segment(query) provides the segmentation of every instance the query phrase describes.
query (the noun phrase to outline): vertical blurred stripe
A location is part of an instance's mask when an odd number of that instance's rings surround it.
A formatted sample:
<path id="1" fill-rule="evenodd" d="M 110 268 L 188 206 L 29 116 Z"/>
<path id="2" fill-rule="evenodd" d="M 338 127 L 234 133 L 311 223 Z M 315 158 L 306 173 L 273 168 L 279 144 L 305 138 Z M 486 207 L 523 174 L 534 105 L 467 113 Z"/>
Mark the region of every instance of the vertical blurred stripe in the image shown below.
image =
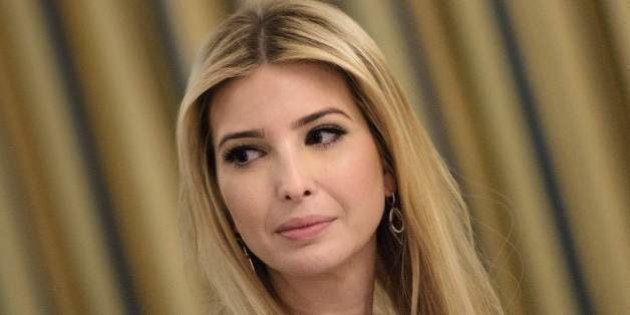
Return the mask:
<path id="1" fill-rule="evenodd" d="M 203 43 L 208 37 L 214 26 L 218 24 L 220 20 L 228 14 L 227 10 L 231 5 L 225 0 L 210 1 L 204 0 L 189 0 L 185 1 L 175 0 L 159 0 L 167 13 L 167 19 L 174 35 L 173 37 L 178 49 L 179 60 L 188 74 L 188 69 L 192 63 L 193 59 Z"/>
<path id="2" fill-rule="evenodd" d="M 129 1 L 124 4 L 129 15 L 133 17 L 134 28 L 137 32 L 137 37 L 141 39 L 138 46 L 142 49 L 141 54 L 148 57 L 143 61 L 152 74 L 152 80 L 161 102 L 155 106 L 164 110 L 167 117 L 176 117 L 179 101 L 183 94 L 183 90 L 185 86 L 187 73 L 180 57 L 166 9 L 161 1 Z"/>
<path id="3" fill-rule="evenodd" d="M 173 104 L 173 108 L 177 110 L 177 106 L 179 100 L 183 95 L 188 74 L 186 70 L 187 66 L 186 60 L 183 59 L 179 51 L 174 32 L 172 30 L 172 24 L 170 20 L 169 8 L 166 3 L 166 0 L 158 0 L 151 3 L 153 5 L 147 7 L 152 10 L 148 10 L 154 17 L 155 22 L 153 30 L 156 36 L 155 40 L 164 50 L 159 54 L 154 54 L 156 59 L 160 55 L 165 55 L 165 59 L 153 66 L 158 68 L 160 64 L 164 64 L 168 65 L 167 71 L 164 75 L 173 75 L 171 82 L 174 85 L 171 88 L 177 91 L 177 98 Z M 146 5 L 141 7 L 146 9 Z M 147 10 L 140 10 L 143 12 Z"/>
<path id="4" fill-rule="evenodd" d="M 437 93 L 433 79 L 428 71 L 427 58 L 423 47 L 422 32 L 418 29 L 420 25 L 415 23 L 415 13 L 409 5 L 404 1 L 396 1 L 394 7 L 395 19 L 400 22 L 401 31 L 404 36 L 405 50 L 414 56 L 410 61 L 415 79 L 417 89 L 421 90 L 423 109 L 423 111 L 427 117 L 426 121 L 430 124 L 427 128 L 429 129 L 431 136 L 442 156 L 455 171 L 456 166 L 451 146 L 446 135 L 443 114 L 441 110 L 442 107 L 437 97 Z"/>
<path id="5" fill-rule="evenodd" d="M 408 100 L 416 109 L 425 126 L 430 126 L 429 119 L 424 109 L 425 105 L 423 101 L 422 90 L 413 72 L 413 66 L 411 63 L 411 52 L 407 50 L 406 41 L 401 26 L 398 22 L 393 2 L 389 1 L 371 0 L 364 0 L 360 1 L 352 1 L 340 2 L 340 5 L 361 25 L 376 42 L 384 53 L 388 64 L 397 78 L 401 85 L 401 88 L 407 96 Z"/>
<path id="6" fill-rule="evenodd" d="M 115 278 L 109 268 L 108 254 L 103 247 L 102 235 L 90 199 L 90 192 L 85 189 L 84 171 L 81 167 L 77 146 L 65 104 L 66 100 L 60 80 L 51 45 L 47 41 L 46 24 L 36 3 L 28 1 L 10 1 L 8 10 L 1 10 L 10 14 L 2 18 L 10 25 L 9 37 L 5 42 L 16 48 L 8 63 L 12 67 L 11 82 L 21 82 L 12 87 L 17 94 L 17 100 L 11 103 L 5 126 L 13 126 L 12 134 L 18 159 L 16 164 L 19 175 L 30 189 L 26 192 L 28 203 L 25 208 L 30 230 L 36 234 L 44 256 L 40 262 L 51 276 L 46 291 L 54 297 L 54 305 L 48 305 L 50 311 L 71 312 L 101 310 L 118 313 L 117 290 L 112 282 Z"/>
<path id="7" fill-rule="evenodd" d="M 0 259 L 0 314 L 43 314 L 44 303 L 38 293 L 41 289 L 38 284 L 37 278 L 32 267 L 32 249 L 28 243 L 29 237 L 23 232 L 24 224 L 20 219 L 18 213 L 20 206 L 16 201 L 15 195 L 17 191 L 14 186 L 14 179 L 9 170 L 9 161 L 6 150 L 8 146 L 4 141 L 0 141 L 0 245 L 2 252 Z"/>
<path id="8" fill-rule="evenodd" d="M 516 85 L 511 76 L 509 63 L 495 16 L 489 2 L 462 2 L 447 3 L 447 11 L 459 44 L 464 67 L 463 72 L 467 84 L 471 90 L 474 107 L 480 116 L 478 123 L 482 130 L 481 138 L 488 142 L 484 144 L 493 157 L 491 166 L 496 177 L 495 187 L 508 197 L 507 202 L 517 225 L 515 229 L 520 255 L 526 266 L 522 285 L 526 295 L 534 297 L 540 304 L 526 313 L 552 313 L 564 310 L 575 310 L 571 294 L 567 289 L 573 280 L 567 272 L 567 265 L 554 223 L 548 194 L 544 189 L 544 177 L 535 158 L 536 148 L 530 137 L 526 120 L 521 115 L 521 106 Z M 509 296 L 503 296 L 509 312 Z"/>
<path id="9" fill-rule="evenodd" d="M 59 81 L 68 98 L 64 100 L 69 110 L 68 117 L 64 117 L 74 137 L 70 134 L 64 138 L 76 141 L 77 149 L 64 151 L 69 155 L 58 160 L 66 164 L 80 157 L 84 168 L 83 172 L 86 176 L 76 183 L 75 189 L 86 189 L 90 191 L 76 192 L 79 196 L 90 197 L 95 205 L 77 204 L 79 211 L 88 211 L 92 216 L 88 219 L 101 226 L 95 227 L 70 221 L 66 223 L 68 228 L 91 230 L 102 233 L 110 257 L 101 257 L 92 253 L 88 249 L 93 247 L 87 244 L 83 247 L 84 251 L 77 254 L 93 259 L 111 269 L 107 279 L 116 283 L 110 285 L 115 286 L 118 296 L 113 297 L 108 293 L 109 289 L 105 290 L 99 286 L 87 284 L 86 289 L 93 291 L 95 296 L 109 296 L 110 300 L 99 304 L 90 303 L 89 309 L 94 310 L 108 309 L 113 312 L 137 313 L 137 304 L 127 260 L 122 250 L 122 243 L 112 213 L 112 207 L 110 194 L 106 185 L 100 159 L 94 147 L 94 134 L 86 118 L 86 101 L 78 83 L 76 71 L 66 38 L 61 27 L 61 19 L 58 8 L 51 2 L 44 1 L 40 3 L 45 14 L 50 39 L 55 51 L 51 53 L 59 67 L 61 76 Z M 87 271 L 85 275 L 86 281 L 97 275 L 92 272 Z"/>
<path id="10" fill-rule="evenodd" d="M 609 135 L 613 136 L 612 154 L 619 160 L 630 161 L 630 111 L 630 4 L 621 5 L 622 2 L 604 1 L 593 1 L 593 9 L 588 11 L 592 16 L 586 20 L 591 20 L 593 15 L 596 11 L 599 29 L 590 37 L 595 39 L 594 44 L 589 46 L 598 48 L 597 53 L 604 64 L 597 69 L 603 69 L 603 77 L 599 85 L 603 85 L 606 104 L 606 112 L 605 117 Z M 617 164 L 615 175 L 618 185 L 630 190 L 630 162 Z M 630 211 L 625 211 L 625 230 L 630 233 Z M 630 198 L 625 198 L 624 203 L 627 210 L 630 206 Z M 627 197 L 627 193 L 622 194 Z"/>
<path id="11" fill-rule="evenodd" d="M 77 299 L 79 290 L 76 286 L 75 277 L 69 265 L 67 249 L 61 238 L 60 229 L 46 183 L 45 172 L 41 158 L 38 152 L 31 121 L 29 121 L 25 109 L 3 107 L 2 124 L 9 137 L 9 147 L 15 156 L 12 167 L 18 175 L 20 181 L 13 184 L 17 185 L 21 184 L 23 205 L 22 212 L 24 219 L 34 239 L 34 249 L 36 257 L 36 269 L 42 269 L 46 279 L 38 279 L 48 286 L 43 289 L 52 296 L 51 300 L 54 304 L 49 307 L 65 312 L 74 312 L 81 301 Z M 22 90 L 16 98 L 16 104 L 26 104 Z M 15 78 L 15 72 L 9 72 L 10 77 Z M 73 299 L 78 303 L 72 303 Z"/>
<path id="12" fill-rule="evenodd" d="M 0 258 L 0 314 L 43 314 L 44 303 L 38 294 L 39 289 L 35 275 L 32 269 L 31 252 L 32 248 L 28 246 L 28 238 L 22 230 L 24 224 L 17 217 L 17 213 L 20 209 L 19 205 L 13 202 L 15 198 L 11 194 L 16 192 L 16 189 L 11 189 L 11 177 L 8 173 L 8 160 L 5 152 L 0 152 L 0 210 L 0 247 L 2 251 Z M 1 142 L 0 150 L 5 149 L 7 143 Z"/>
<path id="13" fill-rule="evenodd" d="M 567 219 L 567 209 L 565 201 L 559 190 L 555 174 L 550 160 L 548 144 L 544 137 L 539 121 L 539 116 L 537 112 L 537 101 L 532 93 L 519 48 L 516 42 L 511 21 L 507 13 L 504 2 L 493 0 L 492 2 L 502 38 L 505 47 L 516 89 L 522 109 L 522 115 L 528 127 L 529 133 L 535 148 L 535 159 L 540 168 L 543 179 L 542 183 L 549 197 L 555 226 L 559 234 L 572 284 L 582 314 L 592 314 L 592 307 L 582 275 L 582 267 L 576 254 L 574 238 Z"/>
<path id="14" fill-rule="evenodd" d="M 603 73 L 609 61 L 597 54 L 596 38 L 591 37 L 598 21 L 593 21 L 586 4 L 577 7 L 573 1 L 539 1 L 530 6 L 517 2 L 511 3 L 513 15 L 520 25 L 519 39 L 523 42 L 534 89 L 540 100 L 541 121 L 550 140 L 554 163 L 569 209 L 568 218 L 573 230 L 579 257 L 581 261 L 595 311 L 607 314 L 618 313 L 622 310 L 630 310 L 629 301 L 625 296 L 630 284 L 629 273 L 627 214 L 629 208 L 628 195 L 629 188 L 624 182 L 623 170 L 628 160 L 615 152 L 627 145 L 627 139 L 617 139 L 618 133 L 611 128 L 616 118 L 610 115 L 619 104 L 606 91 L 611 82 Z"/>
<path id="15" fill-rule="evenodd" d="M 0 256 L 0 314 L 43 314 L 44 309 L 50 308 L 50 298 L 44 289 L 45 275 L 36 262 L 39 252 L 34 244 L 35 240 L 31 232 L 29 223 L 23 211 L 26 204 L 24 196 L 23 186 L 15 169 L 16 161 L 15 145 L 8 141 L 12 133 L 6 120 L 0 120 L 0 248 L 2 252 Z M 5 64 L 8 60 L 6 54 L 5 47 L 0 47 L 0 117 L 11 118 L 8 105 L 18 103 L 9 83 L 9 72 Z M 0 34 L 0 41 L 6 43 L 4 34 Z M 5 29 L 3 24 L 0 29 Z"/>
<path id="16" fill-rule="evenodd" d="M 627 1 L 613 0 L 594 1 L 601 6 L 603 13 L 604 23 L 607 23 L 611 34 L 611 41 L 618 64 L 616 65 L 622 76 L 623 85 L 625 90 L 625 103 L 626 117 L 630 119 L 630 6 Z"/>
<path id="17" fill-rule="evenodd" d="M 69 43 L 77 63 L 77 74 L 89 104 L 88 119 L 94 128 L 96 145 L 101 155 L 114 206 L 114 213 L 131 266 L 143 313 L 196 313 L 194 299 L 185 288 L 175 205 L 177 186 L 174 149 L 172 141 L 172 120 L 163 106 L 150 63 L 153 51 L 146 50 L 139 28 L 138 19 L 130 3 L 122 1 L 93 2 L 59 1 L 65 30 L 69 35 Z"/>
<path id="18" fill-rule="evenodd" d="M 514 313 L 524 313 L 520 294 L 521 262 L 515 253 L 513 234 L 514 222 L 508 211 L 508 205 L 489 184 L 496 181 L 491 174 L 492 162 L 482 145 L 481 130 L 476 123 L 479 118 L 471 98 L 473 93 L 463 80 L 462 74 L 465 69 L 461 57 L 462 51 L 456 49 L 454 34 L 450 28 L 446 9 L 440 1 L 426 0 L 407 0 L 414 15 L 418 31 L 422 34 L 430 74 L 435 81 L 436 92 L 444 121 L 444 129 L 453 147 L 453 154 L 458 170 L 456 176 L 462 185 L 473 216 L 473 225 L 488 268 L 502 289 L 503 294 L 510 304 L 510 310 Z"/>

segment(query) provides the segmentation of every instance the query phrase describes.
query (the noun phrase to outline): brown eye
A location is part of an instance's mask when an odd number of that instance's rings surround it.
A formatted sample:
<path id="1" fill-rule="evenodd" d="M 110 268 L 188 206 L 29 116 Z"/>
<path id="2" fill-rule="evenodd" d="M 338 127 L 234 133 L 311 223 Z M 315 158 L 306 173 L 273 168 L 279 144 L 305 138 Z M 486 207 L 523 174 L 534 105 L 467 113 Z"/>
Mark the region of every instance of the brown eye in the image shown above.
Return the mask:
<path id="1" fill-rule="evenodd" d="M 224 160 L 229 163 L 233 164 L 238 167 L 243 167 L 260 157 L 264 156 L 264 152 L 259 149 L 249 146 L 241 146 L 239 147 L 233 148 L 227 151 L 227 152 L 224 156 Z"/>
<path id="2" fill-rule="evenodd" d="M 331 144 L 335 142 L 340 138 L 347 133 L 344 129 L 338 126 L 334 125 L 327 125 L 321 126 L 315 128 L 308 133 L 304 144 L 311 145 L 320 145 L 325 146 Z"/>

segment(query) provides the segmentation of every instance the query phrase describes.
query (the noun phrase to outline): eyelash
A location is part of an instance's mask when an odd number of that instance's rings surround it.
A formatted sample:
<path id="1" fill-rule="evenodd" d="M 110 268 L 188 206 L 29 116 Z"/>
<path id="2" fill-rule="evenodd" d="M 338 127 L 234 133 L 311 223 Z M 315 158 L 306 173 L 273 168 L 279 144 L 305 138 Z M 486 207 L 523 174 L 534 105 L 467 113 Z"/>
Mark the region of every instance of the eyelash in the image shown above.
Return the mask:
<path id="1" fill-rule="evenodd" d="M 315 145 L 322 149 L 330 148 L 334 144 L 347 133 L 346 129 L 334 124 L 327 124 L 318 126 L 309 131 L 306 136 L 305 144 L 310 145 Z M 246 155 L 248 151 L 252 150 L 257 151 L 263 156 L 266 155 L 261 148 L 250 145 L 238 145 L 226 151 L 222 159 L 238 168 L 242 168 L 247 167 L 251 160 L 244 162 L 237 162 L 244 152 Z M 324 143 L 313 143 L 314 137 L 318 135 L 321 137 L 322 133 L 331 133 L 333 138 L 331 141 Z"/>

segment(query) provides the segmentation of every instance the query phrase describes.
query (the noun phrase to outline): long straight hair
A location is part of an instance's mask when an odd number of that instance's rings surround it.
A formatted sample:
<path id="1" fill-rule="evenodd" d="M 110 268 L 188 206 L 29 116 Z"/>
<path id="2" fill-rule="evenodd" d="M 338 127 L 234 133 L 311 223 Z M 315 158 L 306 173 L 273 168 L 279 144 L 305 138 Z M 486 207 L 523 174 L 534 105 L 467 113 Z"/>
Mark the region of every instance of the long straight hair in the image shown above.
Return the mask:
<path id="1" fill-rule="evenodd" d="M 262 262 L 254 258 L 257 272 L 253 272 L 235 237 L 229 215 L 218 188 L 210 135 L 209 114 L 213 92 L 229 80 L 247 75 L 263 64 L 313 62 L 331 67 L 343 75 L 358 107 L 368 123 L 386 169 L 395 177 L 399 207 L 403 214 L 405 229 L 399 242 L 387 230 L 387 219 L 383 218 L 377 230 L 378 256 L 377 269 L 377 291 L 384 292 L 384 298 L 376 301 L 375 309 L 398 314 L 502 314 L 501 306 L 476 251 L 466 207 L 458 187 L 387 67 L 383 55 L 371 38 L 348 16 L 332 5 L 309 0 L 295 1 L 276 0 L 251 2 L 229 17 L 219 26 L 201 51 L 194 65 L 180 109 L 177 124 L 177 136 L 181 183 L 180 200 L 181 218 L 191 272 L 204 286 L 204 300 L 214 312 L 233 314 L 282 314 L 287 311 L 271 287 Z"/>

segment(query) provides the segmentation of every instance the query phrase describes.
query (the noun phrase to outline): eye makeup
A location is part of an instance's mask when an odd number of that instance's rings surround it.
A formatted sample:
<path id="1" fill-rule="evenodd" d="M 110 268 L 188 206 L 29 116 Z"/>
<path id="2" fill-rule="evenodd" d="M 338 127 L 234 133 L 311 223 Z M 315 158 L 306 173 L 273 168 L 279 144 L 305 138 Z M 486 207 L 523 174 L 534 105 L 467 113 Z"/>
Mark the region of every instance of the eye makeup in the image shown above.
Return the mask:
<path id="1" fill-rule="evenodd" d="M 244 167 L 252 161 L 265 155 L 264 151 L 259 148 L 259 147 L 251 145 L 237 145 L 225 151 L 223 155 L 223 160 L 237 167 Z"/>
<path id="2" fill-rule="evenodd" d="M 326 149 L 333 145 L 348 133 L 346 129 L 337 124 L 331 123 L 327 123 L 316 126 L 309 130 L 305 135 L 304 144 L 307 146 L 311 146 L 317 149 Z M 222 156 L 224 161 L 238 168 L 244 168 L 256 160 L 267 155 L 267 151 L 261 145 L 245 144 L 237 144 L 225 151 Z"/>
<path id="3" fill-rule="evenodd" d="M 307 133 L 305 141 L 305 145 L 310 145 L 319 146 L 323 148 L 326 148 L 332 145 L 336 142 L 347 133 L 346 129 L 336 124 L 324 124 L 313 128 Z"/>

